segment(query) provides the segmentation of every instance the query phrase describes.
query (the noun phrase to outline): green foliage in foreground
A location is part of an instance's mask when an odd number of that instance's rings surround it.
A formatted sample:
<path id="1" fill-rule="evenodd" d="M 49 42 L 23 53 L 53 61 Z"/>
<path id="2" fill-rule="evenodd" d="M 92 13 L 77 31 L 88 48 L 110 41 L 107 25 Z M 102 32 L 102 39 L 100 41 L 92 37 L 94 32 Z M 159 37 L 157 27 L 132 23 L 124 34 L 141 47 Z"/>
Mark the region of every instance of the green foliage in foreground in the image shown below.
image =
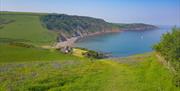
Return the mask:
<path id="1" fill-rule="evenodd" d="M 41 16 L 34 14 L 12 13 L 8 13 L 0 12 L 0 40 L 3 39 L 16 40 L 23 40 L 27 42 L 30 42 L 34 44 L 42 45 L 47 44 L 51 44 L 55 42 L 56 40 L 57 34 L 53 33 L 54 32 L 49 31 L 45 28 L 43 28 L 39 18 Z"/>
<path id="2" fill-rule="evenodd" d="M 101 60 L 92 62 L 88 61 L 75 61 L 71 60 L 67 61 L 50 61 L 28 62 L 6 63 L 0 63 L 0 90 L 4 91 L 8 90 L 13 91 L 66 91 L 179 91 L 172 83 L 172 76 L 170 72 L 161 64 L 157 60 L 155 56 L 151 54 L 146 54 L 148 55 L 144 55 L 126 58 L 118 59 L 110 59 L 115 61 L 105 60 Z"/>
<path id="3" fill-rule="evenodd" d="M 177 75 L 176 73 L 176 85 L 180 87 L 180 29 L 174 28 L 172 31 L 172 32 L 167 33 L 163 35 L 161 40 L 159 44 L 158 42 L 158 44 L 154 46 L 155 50 L 161 54 L 171 65 L 176 71 Z"/>

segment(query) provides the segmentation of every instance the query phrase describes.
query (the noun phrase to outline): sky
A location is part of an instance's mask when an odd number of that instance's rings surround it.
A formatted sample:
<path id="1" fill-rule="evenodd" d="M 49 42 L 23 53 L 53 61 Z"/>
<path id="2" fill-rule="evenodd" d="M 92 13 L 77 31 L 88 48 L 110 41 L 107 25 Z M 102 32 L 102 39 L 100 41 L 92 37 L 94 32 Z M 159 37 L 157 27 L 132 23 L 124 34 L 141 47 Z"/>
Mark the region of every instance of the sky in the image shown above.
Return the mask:
<path id="1" fill-rule="evenodd" d="M 88 16 L 97 18 L 101 18 L 109 22 L 118 23 L 144 23 L 160 25 L 180 25 L 180 0 L 0 0 L 0 11 L 11 11 L 32 12 L 37 12 L 52 13 L 56 13 L 73 15 Z"/>

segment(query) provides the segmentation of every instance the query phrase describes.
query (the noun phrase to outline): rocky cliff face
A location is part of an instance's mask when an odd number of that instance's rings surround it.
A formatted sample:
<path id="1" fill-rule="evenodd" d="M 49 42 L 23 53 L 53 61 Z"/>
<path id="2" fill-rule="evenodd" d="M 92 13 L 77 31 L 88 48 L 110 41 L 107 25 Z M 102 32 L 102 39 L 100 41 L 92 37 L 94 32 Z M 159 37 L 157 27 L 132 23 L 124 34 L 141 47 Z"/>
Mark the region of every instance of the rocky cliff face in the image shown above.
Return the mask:
<path id="1" fill-rule="evenodd" d="M 75 37 L 82 37 L 95 34 L 98 34 L 112 32 L 117 32 L 123 30 L 147 30 L 156 28 L 156 27 L 152 25 L 142 24 L 117 24 L 109 23 L 101 19 L 94 18 L 90 17 L 78 16 L 74 16 L 62 14 L 48 14 L 50 15 L 45 15 L 40 18 L 42 22 L 43 26 L 50 30 L 57 32 L 59 34 L 59 38 L 58 36 L 57 41 L 62 42 L 60 41 L 65 41 L 70 38 Z"/>

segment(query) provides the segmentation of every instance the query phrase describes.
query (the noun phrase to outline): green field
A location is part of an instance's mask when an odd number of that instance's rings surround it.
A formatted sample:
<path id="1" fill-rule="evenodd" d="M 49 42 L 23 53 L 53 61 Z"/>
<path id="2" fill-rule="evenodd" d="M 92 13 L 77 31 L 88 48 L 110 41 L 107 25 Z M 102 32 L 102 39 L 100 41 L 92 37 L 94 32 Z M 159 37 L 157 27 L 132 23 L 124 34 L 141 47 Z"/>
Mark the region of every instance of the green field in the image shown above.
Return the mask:
<path id="1" fill-rule="evenodd" d="M 56 38 L 57 34 L 53 32 L 49 31 L 45 28 L 42 25 L 39 18 L 40 15 L 36 14 L 26 13 L 16 13 L 0 12 L 0 19 L 10 20 L 13 21 L 7 24 L 0 25 L 4 27 L 0 28 L 0 39 L 9 39 L 9 40 L 13 39 L 20 40 L 25 40 L 23 41 L 28 42 L 39 45 L 46 45 L 53 44 L 56 40 Z"/>
<path id="2" fill-rule="evenodd" d="M 26 62 L 31 61 L 29 62 L 36 61 L 47 61 L 52 60 L 50 61 L 63 60 L 80 60 L 83 58 L 79 58 L 71 55 L 67 55 L 59 52 L 55 50 L 46 49 L 38 48 L 29 48 L 21 47 L 13 45 L 4 44 L 0 44 L 0 63 L 11 62 Z"/>
<path id="3" fill-rule="evenodd" d="M 125 58 L 119 59 L 104 60 L 94 61 L 90 61 L 86 60 L 82 61 L 69 60 L 65 61 L 60 60 L 54 61 L 45 61 L 27 62 L 5 63 L 1 63 L 0 66 L 1 71 L 0 72 L 0 85 L 1 91 L 178 91 L 178 88 L 175 87 L 172 82 L 173 77 L 167 68 L 164 67 L 157 59 L 154 54 L 144 54 L 144 55 Z"/>

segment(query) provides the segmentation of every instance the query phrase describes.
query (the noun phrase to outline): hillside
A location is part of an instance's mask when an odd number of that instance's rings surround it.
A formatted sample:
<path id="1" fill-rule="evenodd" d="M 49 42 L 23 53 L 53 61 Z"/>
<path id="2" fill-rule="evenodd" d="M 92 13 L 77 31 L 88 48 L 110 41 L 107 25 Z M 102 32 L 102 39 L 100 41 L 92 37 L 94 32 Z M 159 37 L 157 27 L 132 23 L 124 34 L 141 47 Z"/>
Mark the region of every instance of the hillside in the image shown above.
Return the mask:
<path id="1" fill-rule="evenodd" d="M 40 14 L 27 13 L 23 13 L 7 12 L 0 12 L 0 42 L 5 40 L 9 41 L 13 40 L 13 41 L 17 40 L 16 41 L 26 42 L 35 44 L 40 45 L 52 44 L 52 43 L 56 42 L 56 40 L 57 34 L 43 27 L 40 21 Z"/>
<path id="2" fill-rule="evenodd" d="M 144 24 L 140 23 L 128 24 L 121 24 L 109 23 L 103 20 L 104 19 L 99 19 L 90 17 L 80 16 L 71 15 L 61 14 L 49 14 L 41 17 L 41 22 L 42 20 L 43 26 L 44 26 L 48 29 L 56 32 L 59 34 L 58 41 L 65 41 L 70 38 L 75 37 L 82 37 L 95 34 L 100 34 L 112 32 L 117 32 L 125 30 L 131 30 L 135 31 L 146 30 L 152 30 L 157 28 L 156 26 L 152 25 Z"/>
<path id="3" fill-rule="evenodd" d="M 159 28 L 157 26 L 151 25 L 140 23 L 133 23 L 131 24 L 118 24 L 121 29 L 124 30 L 138 31 L 147 30 L 153 30 Z"/>
<path id="4" fill-rule="evenodd" d="M 142 55 L 134 56 L 131 57 L 119 59 L 88 61 L 89 60 L 80 61 L 70 60 L 62 61 L 64 60 L 48 61 L 22 62 L 10 63 L 0 63 L 0 70 L 1 68 L 0 75 L 1 75 L 0 82 L 0 90 L 3 91 L 8 91 L 8 90 L 12 91 L 17 90 L 17 91 L 21 90 L 28 91 L 81 91 L 178 91 L 178 88 L 175 87 L 172 82 L 173 77 L 169 71 L 160 63 L 158 61 L 154 54 L 146 54 Z"/>
<path id="5" fill-rule="evenodd" d="M 59 32 L 61 37 L 65 37 L 67 38 L 79 36 L 85 36 L 92 33 L 101 32 L 112 31 L 112 27 L 106 22 L 104 20 L 87 17 L 77 16 L 71 16 L 63 14 L 48 14 L 50 15 L 43 16 L 42 15 L 41 20 L 43 23 L 45 27 L 46 25 L 47 29 L 52 30 L 58 32 Z"/>
<path id="6" fill-rule="evenodd" d="M 0 43 L 0 63 L 7 63 L 11 62 L 9 63 L 20 62 L 26 62 L 41 61 L 45 61 L 62 60 L 80 60 L 82 59 L 71 55 L 64 54 L 54 49 L 45 49 L 37 47 L 25 47 L 18 45 L 13 44 L 9 44 L 5 43 L 5 44 Z"/>

